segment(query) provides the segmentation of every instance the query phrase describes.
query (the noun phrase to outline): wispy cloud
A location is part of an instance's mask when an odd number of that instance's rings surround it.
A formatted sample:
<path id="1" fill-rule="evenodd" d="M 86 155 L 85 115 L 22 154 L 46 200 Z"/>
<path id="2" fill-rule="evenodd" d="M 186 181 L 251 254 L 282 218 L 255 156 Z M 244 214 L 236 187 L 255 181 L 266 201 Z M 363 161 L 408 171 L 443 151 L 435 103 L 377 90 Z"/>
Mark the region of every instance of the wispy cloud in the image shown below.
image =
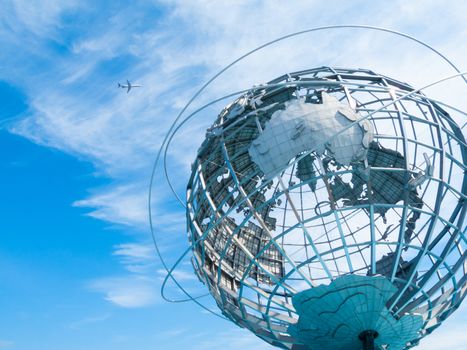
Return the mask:
<path id="1" fill-rule="evenodd" d="M 145 190 L 129 185 L 124 185 L 109 189 L 107 192 L 102 192 L 87 199 L 77 201 L 73 204 L 79 207 L 94 208 L 87 215 L 110 222 L 126 225 L 133 225 L 139 227 L 146 227 L 148 214 L 147 211 L 147 194 Z"/>
<path id="2" fill-rule="evenodd" d="M 119 258 L 121 263 L 122 263 L 127 271 L 142 275 L 153 276 L 157 264 L 154 246 L 152 243 L 127 243 L 115 246 L 113 254 Z"/>
<path id="3" fill-rule="evenodd" d="M 120 244 L 115 247 L 114 255 L 119 256 L 123 258 L 125 263 L 134 263 L 145 262 L 154 258 L 154 250 L 152 245 L 146 245 L 134 243 L 128 243 L 124 244 Z"/>
<path id="4" fill-rule="evenodd" d="M 158 338 L 169 338 L 171 339 L 180 335 L 185 334 L 189 331 L 188 330 L 183 328 L 176 328 L 178 329 L 165 330 L 157 333 L 156 336 Z"/>
<path id="5" fill-rule="evenodd" d="M 68 11 L 79 8 L 80 1 L 69 1 L 65 2 L 53 0 L 39 0 L 32 3 L 24 0 L 17 0 L 13 1 L 7 0 L 2 2 L 2 6 L 3 10 L 0 16 L 14 31 L 23 32 L 27 31 L 30 34 L 37 36 L 49 38 L 59 36 L 59 31 L 63 24 L 62 19 L 62 15 Z"/>
<path id="6" fill-rule="evenodd" d="M 174 271 L 172 275 L 180 282 L 187 281 L 194 281 L 198 279 L 192 271 L 177 270 L 175 271 Z M 165 270 L 159 268 L 158 273 L 159 275 L 161 280 L 163 280 L 167 274 Z"/>
<path id="7" fill-rule="evenodd" d="M 111 318 L 112 314 L 108 313 L 105 314 L 87 317 L 73 322 L 69 324 L 69 328 L 74 330 L 79 329 L 83 327 L 97 323 L 103 322 Z"/>
<path id="8" fill-rule="evenodd" d="M 158 281 L 153 277 L 156 273 L 156 263 L 154 251 L 154 247 L 148 243 L 133 243 L 118 244 L 114 248 L 113 254 L 120 262 L 128 273 L 117 277 L 105 277 L 94 280 L 88 283 L 88 288 L 104 294 L 104 297 L 107 301 L 119 306 L 127 308 L 135 308 L 153 305 L 158 301 L 159 289 Z"/>
<path id="9" fill-rule="evenodd" d="M 95 291 L 103 293 L 106 300 L 118 306 L 126 308 L 136 308 L 148 306 L 155 304 L 158 300 L 158 289 L 156 283 L 152 280 L 142 276 L 128 275 L 130 276 L 104 278 L 93 281 L 89 283 L 88 288 Z"/>

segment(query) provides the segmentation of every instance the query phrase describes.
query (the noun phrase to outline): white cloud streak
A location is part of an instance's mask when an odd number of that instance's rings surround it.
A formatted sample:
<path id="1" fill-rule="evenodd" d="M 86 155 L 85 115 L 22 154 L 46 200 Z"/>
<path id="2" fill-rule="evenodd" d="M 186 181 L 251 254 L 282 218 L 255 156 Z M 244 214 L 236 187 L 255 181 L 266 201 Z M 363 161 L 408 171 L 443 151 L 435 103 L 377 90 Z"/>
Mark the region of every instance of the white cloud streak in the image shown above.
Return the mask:
<path id="1" fill-rule="evenodd" d="M 90 325 L 95 325 L 93 324 L 103 322 L 111 318 L 112 314 L 108 313 L 105 314 L 87 317 L 71 323 L 70 322 L 69 327 L 70 329 L 77 330 Z"/>
<path id="2" fill-rule="evenodd" d="M 103 293 L 105 300 L 118 306 L 125 308 L 138 308 L 153 305 L 158 301 L 158 288 L 154 281 L 143 276 L 126 276 L 122 277 L 112 277 L 99 279 L 89 283 L 88 288 L 94 291 Z"/>
<path id="3" fill-rule="evenodd" d="M 133 225 L 139 227 L 144 227 L 147 223 L 147 192 L 141 189 L 136 189 L 129 185 L 125 185 L 114 188 L 107 192 L 102 192 L 88 199 L 76 201 L 74 205 L 78 207 L 83 207 L 94 208 L 88 215 L 95 218 L 125 225 Z"/>

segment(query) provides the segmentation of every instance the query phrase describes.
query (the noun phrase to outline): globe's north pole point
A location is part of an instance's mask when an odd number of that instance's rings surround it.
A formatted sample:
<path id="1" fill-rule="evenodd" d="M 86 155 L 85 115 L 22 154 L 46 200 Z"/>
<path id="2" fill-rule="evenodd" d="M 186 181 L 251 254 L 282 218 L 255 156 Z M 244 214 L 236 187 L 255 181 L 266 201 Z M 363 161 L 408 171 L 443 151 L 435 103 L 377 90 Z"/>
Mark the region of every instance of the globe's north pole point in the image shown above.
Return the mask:
<path id="1" fill-rule="evenodd" d="M 278 77 L 269 84 L 253 88 L 225 108 L 209 130 L 194 162 L 187 192 L 187 212 L 194 267 L 199 277 L 208 287 L 224 315 L 275 346 L 292 349 L 359 349 L 370 341 L 380 348 L 393 350 L 411 347 L 441 324 L 460 304 L 466 292 L 465 234 L 467 148 L 462 130 L 440 105 L 406 84 L 368 70 L 321 67 Z"/>

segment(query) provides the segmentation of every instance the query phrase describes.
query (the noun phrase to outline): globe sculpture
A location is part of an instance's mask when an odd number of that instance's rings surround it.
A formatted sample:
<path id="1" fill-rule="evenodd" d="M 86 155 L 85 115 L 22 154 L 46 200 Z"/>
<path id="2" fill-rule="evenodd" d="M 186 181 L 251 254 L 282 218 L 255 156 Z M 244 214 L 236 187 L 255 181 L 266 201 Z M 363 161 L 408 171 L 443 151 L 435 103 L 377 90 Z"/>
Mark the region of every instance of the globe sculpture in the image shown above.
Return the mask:
<path id="1" fill-rule="evenodd" d="M 465 249 L 466 245 L 465 224 L 467 184 L 467 146 L 462 130 L 441 103 L 427 97 L 407 84 L 363 69 L 342 69 L 322 67 L 284 75 L 266 84 L 255 86 L 224 108 L 208 131 L 195 160 L 187 190 L 187 213 L 189 237 L 193 253 L 192 261 L 198 277 L 209 289 L 223 315 L 273 345 L 285 349 L 339 350 L 368 349 L 400 350 L 412 347 L 438 327 L 460 305 L 467 291 Z"/>

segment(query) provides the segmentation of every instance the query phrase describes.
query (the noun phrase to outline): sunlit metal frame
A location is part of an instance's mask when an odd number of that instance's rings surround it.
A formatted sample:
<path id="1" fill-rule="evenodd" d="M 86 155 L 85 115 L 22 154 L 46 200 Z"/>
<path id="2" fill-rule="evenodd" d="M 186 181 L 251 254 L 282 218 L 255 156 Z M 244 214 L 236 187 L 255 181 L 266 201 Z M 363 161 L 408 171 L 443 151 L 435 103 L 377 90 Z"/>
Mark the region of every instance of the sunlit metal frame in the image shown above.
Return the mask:
<path id="1" fill-rule="evenodd" d="M 221 142 L 221 159 L 214 160 L 220 170 L 219 174 L 203 174 L 203 159 L 198 159 L 193 166 L 194 170 L 188 186 L 187 212 L 194 251 L 196 271 L 208 286 L 225 315 L 274 345 L 289 348 L 296 342 L 287 333 L 288 325 L 297 321 L 293 306 L 289 303 L 290 295 L 298 291 L 285 281 L 297 272 L 310 288 L 323 280 L 314 280 L 302 272 L 301 268 L 318 259 L 331 280 L 333 277 L 322 256 L 357 247 L 370 246 L 372 259 L 368 267 L 374 274 L 376 261 L 374 252 L 377 245 L 395 246 L 396 258 L 390 281 L 404 284 L 390 306 L 395 315 L 414 310 L 424 313 L 426 320 L 422 336 L 432 331 L 457 307 L 465 296 L 466 288 L 465 276 L 467 267 L 465 260 L 465 213 L 467 152 L 463 133 L 441 107 L 440 103 L 429 99 L 408 85 L 366 70 L 322 68 L 288 74 L 272 81 L 267 85 L 255 88 L 245 95 L 255 96 L 262 87 L 282 85 L 292 89 L 340 89 L 350 102 L 352 94 L 358 91 L 369 93 L 386 93 L 390 105 L 380 108 L 383 112 L 396 115 L 401 127 L 401 135 L 385 135 L 376 133 L 375 137 L 396 139 L 403 143 L 405 155 L 409 144 L 428 148 L 439 156 L 440 168 L 444 169 L 444 163 L 449 163 L 447 174 L 441 171 L 438 178 L 432 177 L 428 180 L 438 184 L 435 204 L 432 212 L 409 206 L 406 199 L 402 204 L 385 205 L 403 210 L 398 240 L 393 242 L 380 242 L 375 239 L 374 204 L 369 204 L 371 237 L 370 241 L 348 244 L 344 239 L 341 247 L 322 252 L 315 249 L 315 255 L 297 266 L 282 248 L 280 239 L 290 231 L 285 231 L 271 238 L 261 251 L 254 255 L 243 247 L 244 253 L 250 257 L 250 262 L 241 276 L 229 271 L 239 284 L 237 293 L 222 285 L 222 274 L 229 269 L 223 261 L 231 244 L 241 245 L 236 238 L 238 231 L 261 207 L 252 205 L 252 197 L 267 186 L 267 182 L 247 193 L 241 186 L 259 173 L 253 173 L 248 177 L 239 180 L 230 160 L 232 156 L 228 154 L 225 144 Z M 214 203 L 209 190 L 216 178 L 225 171 L 224 165 L 230 171 L 235 187 L 230 192 L 238 191 L 251 212 L 237 228 L 228 232 L 228 241 L 220 255 L 210 258 L 217 261 L 217 273 L 206 272 L 206 253 L 205 240 L 236 207 L 221 211 L 228 199 L 228 195 L 219 203 Z M 429 215 L 432 219 L 424 241 L 420 245 L 406 244 L 403 239 L 408 210 Z M 273 245 L 292 267 L 285 275 L 279 278 L 258 262 L 265 250 Z M 414 129 L 414 123 L 423 123 L 437 128 L 437 138 L 432 137 L 432 145 L 408 137 L 404 130 L 406 122 Z M 407 248 L 419 250 L 409 277 L 404 281 L 395 276 L 402 249 Z M 440 205 L 448 192 L 456 195 L 459 200 L 450 219 L 438 216 Z M 261 270 L 274 281 L 274 288 L 269 290 L 253 285 L 249 279 L 252 269 Z M 202 199 L 215 214 L 211 219 L 207 229 L 202 229 L 197 219 Z M 304 186 L 306 182 L 287 187 L 282 180 L 277 182 L 280 189 L 261 206 L 266 206 L 299 187 Z M 430 120 L 424 119 L 422 108 L 418 117 L 404 111 L 404 100 L 429 109 Z M 453 188 L 450 184 L 453 166 L 461 167 L 464 176 L 462 188 Z M 428 272 L 419 275 L 414 283 L 419 264 L 423 256 L 429 256 L 434 265 Z M 298 214 L 295 228 L 301 227 L 312 246 L 314 240 L 306 232 L 305 223 L 328 215 L 318 215 L 302 220 Z M 268 300 L 266 304 L 260 304 L 246 297 L 243 288 L 249 288 Z M 440 256 L 431 252 L 432 248 L 449 233 L 450 238 Z M 438 273 L 439 281 L 426 292 L 422 289 L 433 273 Z M 453 248 L 457 248 L 459 253 L 458 263 L 449 265 L 446 260 Z M 414 172 L 407 161 L 405 169 L 374 169 L 374 171 L 387 171 Z M 448 281 L 452 281 L 452 289 L 433 299 L 436 291 L 443 290 Z M 433 236 L 436 221 L 442 222 L 447 229 Z M 332 211 L 337 220 L 342 212 L 360 208 L 358 206 Z M 376 108 L 356 108 L 361 114 L 374 113 Z M 267 225 L 255 215 L 265 233 L 269 231 Z M 445 268 L 449 273 L 441 277 L 439 267 Z M 303 154 L 288 166 L 292 165 L 308 154 Z M 248 313 L 247 308 L 256 309 L 255 315 Z M 311 181 L 324 178 L 327 174 L 321 174 Z M 217 120 L 214 126 L 221 127 L 223 121 Z M 460 278 L 455 275 L 460 269 L 464 271 Z M 447 143 L 442 141 L 441 133 L 447 137 Z M 245 118 L 239 118 L 237 123 L 245 123 Z M 346 253 L 347 262 L 352 258 Z M 248 118 L 256 118 L 253 113 Z"/>
<path id="2" fill-rule="evenodd" d="M 177 115 L 164 139 L 155 159 L 151 176 L 148 199 L 149 222 L 154 245 L 163 267 L 167 272 L 161 288 L 161 294 L 164 300 L 171 302 L 194 302 L 208 312 L 222 318 L 225 318 L 199 300 L 206 295 L 192 296 L 174 276 L 173 273 L 180 263 L 190 252 L 192 248 L 187 248 L 176 260 L 174 264 L 170 267 L 159 249 L 158 239 L 155 230 L 154 214 L 153 210 L 152 199 L 155 194 L 154 190 L 155 177 L 163 159 L 163 165 L 166 179 L 171 190 L 181 206 L 186 207 L 185 201 L 176 192 L 170 179 L 170 175 L 167 170 L 167 152 L 175 135 L 189 121 L 206 108 L 219 102 L 247 91 L 238 91 L 216 99 L 199 108 L 187 116 L 184 116 L 187 110 L 205 89 L 217 79 L 226 71 L 247 57 L 267 47 L 284 40 L 294 37 L 316 32 L 322 32 L 338 30 L 352 30 L 373 31 L 390 34 L 403 39 L 406 39 L 426 48 L 437 55 L 437 56 L 458 73 L 441 79 L 419 88 L 415 92 L 421 91 L 428 87 L 456 77 L 460 77 L 467 83 L 466 73 L 462 73 L 450 59 L 428 44 L 420 40 L 409 35 L 386 28 L 364 25 L 332 25 L 330 26 L 317 27 L 289 34 L 273 40 L 254 49 L 239 57 L 223 68 L 209 79 L 206 83 L 202 85 Z M 187 299 L 175 299 L 167 296 L 165 289 L 168 281 L 172 281 L 183 294 L 186 295 Z M 451 111 L 467 116 L 467 114 L 452 106 L 449 106 L 439 101 L 431 100 L 435 103 Z M 462 289 L 462 299 L 465 295 L 465 289 Z M 465 286 L 465 277 L 462 281 L 462 285 Z M 462 207 L 463 213 L 466 209 Z M 409 97 L 412 93 L 405 96 Z M 465 234 L 465 228 L 462 232 Z M 465 255 L 462 260 L 465 261 Z M 425 295 L 423 291 L 420 292 Z"/>

